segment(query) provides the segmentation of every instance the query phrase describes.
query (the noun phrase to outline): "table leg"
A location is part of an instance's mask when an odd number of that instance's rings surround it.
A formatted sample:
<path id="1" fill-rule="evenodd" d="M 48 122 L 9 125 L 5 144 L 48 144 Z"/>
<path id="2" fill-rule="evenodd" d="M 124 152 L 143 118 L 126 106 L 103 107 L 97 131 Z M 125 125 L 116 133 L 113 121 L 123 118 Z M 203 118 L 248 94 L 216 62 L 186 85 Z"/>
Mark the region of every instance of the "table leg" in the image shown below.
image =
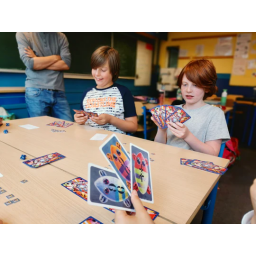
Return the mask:
<path id="1" fill-rule="evenodd" d="M 248 144 L 249 147 L 251 145 L 252 137 L 253 137 L 253 133 L 255 125 L 256 119 L 256 107 L 255 105 L 254 110 L 253 118 L 252 122 L 250 134 Z"/>
<path id="2" fill-rule="evenodd" d="M 202 222 L 200 223 L 205 224 L 212 224 L 213 213 L 214 211 L 215 203 L 217 194 L 218 184 L 220 182 L 217 182 L 215 186 L 211 192 L 206 200 L 204 205 L 203 208 L 204 212 L 203 213 Z"/>

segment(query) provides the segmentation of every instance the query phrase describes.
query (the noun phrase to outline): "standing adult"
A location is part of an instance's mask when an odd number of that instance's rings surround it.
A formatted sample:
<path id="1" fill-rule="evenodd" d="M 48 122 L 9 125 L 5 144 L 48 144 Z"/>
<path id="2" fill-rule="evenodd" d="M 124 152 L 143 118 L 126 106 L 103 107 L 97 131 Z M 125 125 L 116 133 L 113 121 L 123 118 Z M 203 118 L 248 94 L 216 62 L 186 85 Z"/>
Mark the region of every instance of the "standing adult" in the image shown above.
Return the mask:
<path id="1" fill-rule="evenodd" d="M 25 88 L 26 86 L 25 96 L 28 112 L 31 117 L 42 116 L 46 115 L 70 121 L 72 121 L 70 110 L 65 94 L 63 72 L 65 70 L 69 70 L 71 62 L 71 58 L 68 41 L 65 35 L 59 32 L 47 33 L 18 32 L 16 35 L 20 57 L 26 67 L 26 75 Z"/>

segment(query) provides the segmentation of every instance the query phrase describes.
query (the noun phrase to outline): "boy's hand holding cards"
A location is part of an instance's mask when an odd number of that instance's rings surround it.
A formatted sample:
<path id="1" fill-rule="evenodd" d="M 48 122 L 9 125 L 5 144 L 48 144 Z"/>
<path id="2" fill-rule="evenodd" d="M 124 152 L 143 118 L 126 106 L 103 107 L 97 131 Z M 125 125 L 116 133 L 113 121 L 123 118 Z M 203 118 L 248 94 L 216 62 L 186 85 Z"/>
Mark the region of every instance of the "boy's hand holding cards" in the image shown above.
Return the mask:
<path id="1" fill-rule="evenodd" d="M 83 110 L 79 110 L 73 109 L 75 113 L 80 114 L 84 114 L 84 115 L 89 117 L 87 118 L 94 117 L 98 117 L 98 114 L 96 113 L 91 112 L 87 112 Z"/>
<path id="2" fill-rule="evenodd" d="M 150 111 L 152 115 L 157 123 L 162 129 L 166 129 L 168 127 L 167 124 L 170 124 L 170 121 L 174 123 L 177 122 L 183 123 L 190 119 L 191 118 L 182 108 L 174 106 L 168 105 L 164 105 L 162 106 L 156 106 L 156 107 L 151 109 Z"/>

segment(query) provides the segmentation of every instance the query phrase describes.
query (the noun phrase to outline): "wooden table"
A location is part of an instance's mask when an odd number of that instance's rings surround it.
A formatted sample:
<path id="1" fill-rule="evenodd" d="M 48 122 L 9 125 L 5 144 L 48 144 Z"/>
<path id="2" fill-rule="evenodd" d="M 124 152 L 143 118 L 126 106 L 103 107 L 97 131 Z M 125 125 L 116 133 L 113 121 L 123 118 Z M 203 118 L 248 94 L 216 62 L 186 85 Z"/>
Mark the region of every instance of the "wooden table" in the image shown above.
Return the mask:
<path id="1" fill-rule="evenodd" d="M 21 119 L 9 121 L 10 127 L 0 126 L 1 155 L 1 173 L 5 176 L 0 179 L 0 186 L 7 190 L 7 193 L 0 195 L 0 216 L 4 222 L 17 223 L 78 223 L 91 215 L 105 223 L 111 223 L 114 214 L 100 207 L 88 205 L 85 201 L 61 186 L 62 183 L 79 176 L 87 180 L 88 163 L 96 164 L 100 166 L 109 168 L 108 163 L 99 150 L 100 145 L 113 133 L 105 130 L 91 128 L 86 125 L 75 124 L 67 128 L 65 133 L 54 133 L 50 130 L 58 128 L 45 125 L 58 119 L 49 117 L 39 117 L 35 118 Z M 150 152 L 150 157 L 154 160 L 151 164 L 154 196 L 154 204 L 142 203 L 146 206 L 161 213 L 156 219 L 156 223 L 190 223 L 219 179 L 219 175 L 180 165 L 180 157 L 210 161 L 221 166 L 228 166 L 228 160 L 196 152 L 116 133 L 125 148 L 129 152 L 130 142 Z M 22 164 L 19 158 L 21 154 L 25 154 L 32 158 L 41 156 L 53 152 L 58 152 L 66 156 L 66 158 L 43 167 L 36 169 L 32 169 Z M 5 206 L 4 202 L 8 193 L 13 194 L 22 200 L 15 205 Z M 108 134 L 107 138 L 102 141 L 93 141 L 89 139 L 97 133 Z M 40 127 L 31 131 L 18 126 L 25 124 L 30 124 Z M 21 179 L 26 179 L 30 182 L 23 184 L 18 184 Z M 34 213 L 27 214 L 31 206 Z M 5 128 L 9 130 L 8 134 L 2 133 Z"/>

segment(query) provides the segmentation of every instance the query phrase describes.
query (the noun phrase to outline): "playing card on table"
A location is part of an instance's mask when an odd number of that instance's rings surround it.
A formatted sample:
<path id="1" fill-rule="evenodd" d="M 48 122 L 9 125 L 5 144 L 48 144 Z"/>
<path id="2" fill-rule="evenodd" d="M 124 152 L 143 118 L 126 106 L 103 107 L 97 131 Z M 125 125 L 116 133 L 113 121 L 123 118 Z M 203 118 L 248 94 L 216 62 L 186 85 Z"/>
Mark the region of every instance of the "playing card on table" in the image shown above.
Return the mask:
<path id="1" fill-rule="evenodd" d="M 65 158 L 65 156 L 60 154 L 56 152 L 54 153 L 53 153 L 36 158 L 22 162 L 32 168 L 37 168 L 42 166 L 56 161 L 61 159 Z"/>
<path id="2" fill-rule="evenodd" d="M 8 201 L 4 203 L 6 206 L 13 204 L 12 200 Z"/>
<path id="3" fill-rule="evenodd" d="M 152 203 L 154 202 L 153 194 L 152 179 L 150 164 L 149 156 L 149 152 L 131 143 L 130 144 L 131 160 L 130 164 L 131 164 L 130 170 L 131 168 L 131 178 L 132 190 L 136 190 L 140 199 L 147 202 Z"/>
<path id="4" fill-rule="evenodd" d="M 129 194 L 127 189 L 125 188 L 115 172 L 109 170 L 105 168 L 91 164 L 89 164 L 88 169 L 88 204 L 104 207 L 123 210 L 128 211 L 135 211 L 131 201 L 131 198 Z"/>
<path id="5" fill-rule="evenodd" d="M 0 194 L 2 194 L 6 192 L 6 190 L 2 189 L 1 191 L 0 189 Z"/>
<path id="6" fill-rule="evenodd" d="M 16 198 L 10 201 L 13 203 L 16 203 L 20 201 L 20 199 Z"/>
<path id="7" fill-rule="evenodd" d="M 166 123 L 169 124 L 170 122 L 170 121 L 174 123 L 177 122 L 183 123 L 190 119 L 191 117 L 182 109 L 178 107 L 176 107 L 176 111 L 166 119 Z"/>
<path id="8" fill-rule="evenodd" d="M 71 180 L 63 183 L 61 185 L 66 188 L 70 191 L 82 198 L 86 201 L 87 201 L 88 185 L 88 181 L 80 177 L 78 177 L 76 178 Z"/>
<path id="9" fill-rule="evenodd" d="M 15 197 L 13 196 L 15 195 L 11 194 L 7 196 L 6 195 L 7 199 L 9 199 Z"/>
<path id="10" fill-rule="evenodd" d="M 131 188 L 131 183 L 130 162 L 130 157 L 125 149 L 115 134 L 113 134 L 110 138 L 105 141 L 100 147 L 100 150 L 110 165 L 112 166 L 124 187 L 126 188 L 129 194 L 130 194 Z"/>
<path id="11" fill-rule="evenodd" d="M 160 213 L 156 211 L 149 208 L 145 206 L 144 207 L 151 218 L 153 220 L 157 219 L 156 218 L 159 214 Z"/>
<path id="12" fill-rule="evenodd" d="M 104 224 L 93 217 L 91 216 L 87 218 L 78 224 Z"/>

